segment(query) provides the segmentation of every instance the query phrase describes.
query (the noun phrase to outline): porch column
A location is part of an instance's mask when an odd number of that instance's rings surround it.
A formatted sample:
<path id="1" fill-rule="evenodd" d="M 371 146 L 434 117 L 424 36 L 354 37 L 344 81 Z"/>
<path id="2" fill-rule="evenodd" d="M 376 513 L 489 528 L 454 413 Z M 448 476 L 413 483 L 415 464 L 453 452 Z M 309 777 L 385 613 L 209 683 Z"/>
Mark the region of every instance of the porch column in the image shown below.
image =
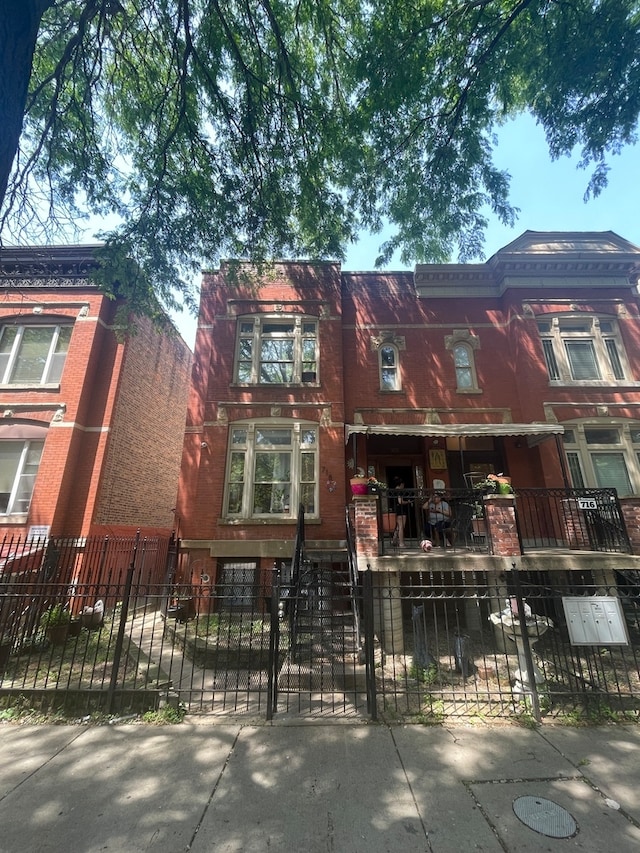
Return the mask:
<path id="1" fill-rule="evenodd" d="M 385 654 L 401 654 L 404 650 L 404 642 L 402 620 L 402 609 L 399 571 L 377 571 L 373 573 L 374 619 L 374 630 Z M 378 532 L 377 495 L 352 496 L 356 551 L 359 571 L 366 571 L 368 559 L 379 555 Z"/>
<path id="2" fill-rule="evenodd" d="M 366 570 L 367 558 L 377 557 L 379 552 L 378 542 L 377 495 L 364 495 L 360 496 L 353 496 L 355 545 L 358 559 L 358 569 L 362 571 Z"/>
<path id="3" fill-rule="evenodd" d="M 619 498 L 622 513 L 628 536 L 630 541 L 633 554 L 640 554 L 640 497 L 636 496 Z"/>
<path id="4" fill-rule="evenodd" d="M 508 591 L 507 580 L 504 572 L 487 572 L 487 585 L 489 596 L 489 605 L 490 613 L 499 613 L 505 608 L 508 595 Z M 503 631 L 497 627 L 495 623 L 490 623 L 496 645 L 496 650 L 504 654 L 508 652 Z"/>
<path id="5" fill-rule="evenodd" d="M 373 579 L 374 630 L 379 640 L 383 653 L 391 655 L 402 654 L 404 650 L 404 637 L 402 619 L 402 608 L 399 572 L 390 571 L 388 572 L 374 572 Z"/>
<path id="6" fill-rule="evenodd" d="M 485 514 L 492 555 L 513 557 L 522 555 L 517 533 L 516 518 L 516 501 L 514 495 L 486 495 L 484 499 Z"/>

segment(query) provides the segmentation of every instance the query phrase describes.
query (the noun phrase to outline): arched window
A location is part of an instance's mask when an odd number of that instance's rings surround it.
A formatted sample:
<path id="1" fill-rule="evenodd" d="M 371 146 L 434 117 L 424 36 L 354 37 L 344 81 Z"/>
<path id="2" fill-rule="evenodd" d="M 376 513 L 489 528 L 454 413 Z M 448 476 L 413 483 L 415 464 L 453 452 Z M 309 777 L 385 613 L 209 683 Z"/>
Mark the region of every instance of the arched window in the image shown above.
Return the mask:
<path id="1" fill-rule="evenodd" d="M 392 344 L 384 344 L 379 349 L 379 360 L 380 386 L 381 390 L 390 391 L 396 391 L 401 389 L 398 352 L 397 347 Z"/>
<path id="2" fill-rule="evenodd" d="M 456 391 L 460 393 L 481 393 L 478 384 L 475 362 L 475 351 L 480 348 L 479 337 L 467 329 L 454 330 L 453 334 L 445 337 L 445 345 L 452 355 L 456 378 Z"/>
<path id="3" fill-rule="evenodd" d="M 467 390 L 475 387 L 473 365 L 473 358 L 469 346 L 463 343 L 459 343 L 454 346 L 453 350 L 457 387 L 458 389 Z"/>

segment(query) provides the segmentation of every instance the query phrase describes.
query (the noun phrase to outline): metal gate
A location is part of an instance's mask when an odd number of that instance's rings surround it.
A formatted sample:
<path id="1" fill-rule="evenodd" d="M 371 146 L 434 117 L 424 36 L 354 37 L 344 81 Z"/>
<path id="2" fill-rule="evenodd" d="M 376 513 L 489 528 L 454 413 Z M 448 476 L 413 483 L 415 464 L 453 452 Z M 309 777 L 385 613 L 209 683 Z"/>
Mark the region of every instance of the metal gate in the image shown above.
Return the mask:
<path id="1" fill-rule="evenodd" d="M 361 588 L 354 584 L 346 564 L 338 566 L 327 561 L 305 559 L 298 568 L 291 585 L 281 587 L 279 577 L 274 578 L 274 586 L 281 593 L 272 599 L 272 607 L 276 608 L 272 621 L 275 631 L 273 668 L 268 716 L 287 714 L 310 714 L 314 715 L 337 714 L 356 716 L 367 713 L 367 682 L 365 661 L 357 616 L 362 606 Z"/>

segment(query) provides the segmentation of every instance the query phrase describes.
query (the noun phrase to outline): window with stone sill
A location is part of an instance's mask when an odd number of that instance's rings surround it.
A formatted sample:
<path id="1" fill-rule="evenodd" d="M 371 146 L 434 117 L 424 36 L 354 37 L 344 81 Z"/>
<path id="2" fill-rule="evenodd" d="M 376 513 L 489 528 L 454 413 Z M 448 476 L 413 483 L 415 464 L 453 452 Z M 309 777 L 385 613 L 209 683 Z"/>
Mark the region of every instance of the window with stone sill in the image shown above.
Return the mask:
<path id="1" fill-rule="evenodd" d="M 627 359 L 620 337 L 617 322 L 611 318 L 600 318 L 592 315 L 546 318 L 538 321 L 538 329 L 541 339 L 545 363 L 550 381 L 557 384 L 583 384 L 608 385 L 629 381 L 631 376 Z"/>
<path id="2" fill-rule="evenodd" d="M 0 384 L 19 385 L 33 385 L 56 384 L 60 382 L 72 331 L 72 325 L 22 325 L 6 324 L 0 330 Z"/>
<path id="3" fill-rule="evenodd" d="M 237 424 L 230 427 L 230 433 L 225 494 L 225 514 L 227 518 L 266 519 L 296 519 L 301 504 L 309 517 L 317 516 L 318 484 L 318 437 L 316 425 L 289 422 Z"/>
<path id="4" fill-rule="evenodd" d="M 238 324 L 235 370 L 235 381 L 240 384 L 253 385 L 287 385 L 316 384 L 318 380 L 318 324 L 316 319 L 299 316 L 264 316 L 240 317 Z"/>
<path id="5" fill-rule="evenodd" d="M 457 391 L 465 391 L 476 390 L 478 387 L 475 369 L 475 363 L 474 354 L 470 346 L 467 343 L 459 342 L 453 346 L 453 354 L 455 369 Z"/>
<path id="6" fill-rule="evenodd" d="M 453 329 L 452 334 L 445 336 L 445 347 L 451 354 L 454 366 L 456 381 L 456 391 L 460 393 L 477 394 L 481 393 L 476 372 L 475 352 L 480 349 L 480 339 L 471 329 Z"/>
<path id="7" fill-rule="evenodd" d="M 632 494 L 640 494 L 640 424 L 622 421 L 614 423 L 607 419 L 606 423 L 588 422 L 577 424 L 566 425 L 563 440 L 571 483 L 574 488 L 616 488 L 619 496 L 626 496 Z"/>
<path id="8" fill-rule="evenodd" d="M 380 389 L 384 391 L 396 391 L 401 390 L 401 386 L 398 349 L 396 345 L 387 343 L 382 345 L 378 350 L 380 383 Z"/>

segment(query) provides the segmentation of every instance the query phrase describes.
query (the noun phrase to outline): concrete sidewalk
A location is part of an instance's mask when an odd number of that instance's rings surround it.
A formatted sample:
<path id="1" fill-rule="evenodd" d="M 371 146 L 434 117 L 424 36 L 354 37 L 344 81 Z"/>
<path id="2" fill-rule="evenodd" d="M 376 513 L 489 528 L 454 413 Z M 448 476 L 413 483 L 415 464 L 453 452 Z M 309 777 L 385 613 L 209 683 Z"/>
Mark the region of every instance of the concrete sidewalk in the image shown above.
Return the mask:
<path id="1" fill-rule="evenodd" d="M 545 725 L 536 730 L 503 726 L 392 727 L 338 722 L 267 725 L 245 725 L 191 719 L 179 726 L 107 725 L 98 727 L 0 725 L 0 852 L 5 853 L 60 853 L 137 852 L 296 853 L 463 853 L 467 851 L 580 851 L 628 853 L 640 851 L 640 727 L 565 728 Z M 553 838 L 531 829 L 514 814 L 513 802 L 520 797 L 549 800 L 565 809 L 578 823 L 574 837 Z"/>

